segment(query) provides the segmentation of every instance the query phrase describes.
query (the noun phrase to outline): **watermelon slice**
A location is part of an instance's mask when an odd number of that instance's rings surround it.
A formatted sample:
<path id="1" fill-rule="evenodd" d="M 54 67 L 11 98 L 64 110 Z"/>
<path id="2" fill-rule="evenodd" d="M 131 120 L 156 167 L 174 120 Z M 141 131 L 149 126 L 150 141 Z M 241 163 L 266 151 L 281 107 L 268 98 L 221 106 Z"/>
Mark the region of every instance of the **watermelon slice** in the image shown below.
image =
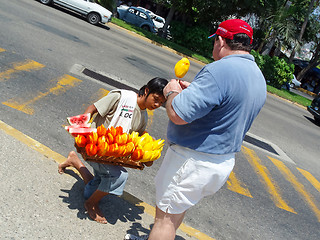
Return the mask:
<path id="1" fill-rule="evenodd" d="M 65 126 L 65 128 L 68 132 L 70 130 L 68 129 L 75 128 L 90 128 L 91 127 L 91 123 L 83 123 L 85 124 L 73 125 Z"/>
<path id="2" fill-rule="evenodd" d="M 91 133 L 91 132 L 95 132 L 98 130 L 95 128 L 79 127 L 70 127 L 72 128 L 68 128 L 70 129 L 68 130 L 71 135 L 75 137 L 79 135 L 87 135 Z"/>
<path id="3" fill-rule="evenodd" d="M 75 137 L 78 135 L 87 135 L 91 133 L 91 132 L 95 132 L 98 130 L 95 128 L 91 128 L 91 123 L 89 123 L 90 117 L 90 113 L 86 113 L 88 114 L 83 114 L 71 117 L 67 117 L 68 123 L 69 121 L 70 126 L 65 126 L 65 128 L 71 135 Z"/>
<path id="4" fill-rule="evenodd" d="M 67 117 L 67 119 L 70 125 L 76 125 L 87 124 L 89 122 L 90 118 L 91 118 L 90 113 L 86 113 L 88 114 L 83 114 L 71 117 Z"/>

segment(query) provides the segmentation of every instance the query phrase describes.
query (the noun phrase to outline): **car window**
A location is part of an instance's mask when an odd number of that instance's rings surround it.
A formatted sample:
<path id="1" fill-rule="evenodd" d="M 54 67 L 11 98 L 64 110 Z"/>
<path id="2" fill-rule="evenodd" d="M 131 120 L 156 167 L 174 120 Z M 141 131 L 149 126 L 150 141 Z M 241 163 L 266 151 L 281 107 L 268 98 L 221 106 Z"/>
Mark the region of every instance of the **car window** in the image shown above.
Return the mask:
<path id="1" fill-rule="evenodd" d="M 147 16 L 145 13 L 139 11 L 139 13 L 137 15 L 142 18 L 145 19 L 149 18 Z M 138 15 L 139 14 L 139 15 Z"/>
<path id="2" fill-rule="evenodd" d="M 128 12 L 134 14 L 135 14 L 135 10 L 130 8 L 129 10 L 128 8 Z"/>

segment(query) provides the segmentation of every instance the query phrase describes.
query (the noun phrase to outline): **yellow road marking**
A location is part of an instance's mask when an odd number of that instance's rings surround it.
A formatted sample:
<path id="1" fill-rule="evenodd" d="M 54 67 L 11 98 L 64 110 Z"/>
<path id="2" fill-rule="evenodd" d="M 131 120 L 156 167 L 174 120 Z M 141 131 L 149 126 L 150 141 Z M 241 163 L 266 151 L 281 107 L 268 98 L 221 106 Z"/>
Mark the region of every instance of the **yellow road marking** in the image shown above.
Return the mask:
<path id="1" fill-rule="evenodd" d="M 265 166 L 262 165 L 261 161 L 258 157 L 253 150 L 250 149 L 243 146 L 242 151 L 246 156 L 249 162 L 255 170 L 259 175 L 261 183 L 263 183 L 265 186 L 271 197 L 271 198 L 277 207 L 293 213 L 296 213 L 294 209 L 288 206 L 288 205 L 282 198 L 281 194 L 278 189 L 280 189 L 279 188 L 274 181 L 270 176 L 270 174 L 268 170 Z"/>
<path id="2" fill-rule="evenodd" d="M 11 136 L 35 150 L 47 157 L 50 158 L 54 159 L 56 162 L 61 163 L 67 159 L 63 156 L 51 150 L 51 149 L 37 141 L 33 139 L 12 127 L 6 124 L 0 120 L 0 129 L 1 129 L 6 133 Z"/>
<path id="3" fill-rule="evenodd" d="M 245 185 L 246 184 L 242 183 L 239 179 L 238 180 L 234 172 L 231 172 L 231 173 L 227 182 L 227 188 L 232 191 L 246 196 L 252 198 L 252 196 L 249 190 Z"/>
<path id="4" fill-rule="evenodd" d="M 51 88 L 46 92 L 44 93 L 40 92 L 38 95 L 33 98 L 28 100 L 24 99 L 20 99 L 16 100 L 15 99 L 11 99 L 5 102 L 1 103 L 10 107 L 23 112 L 27 114 L 31 115 L 34 113 L 34 109 L 29 105 L 35 104 L 34 103 L 42 98 L 43 98 L 50 94 L 54 94 L 57 95 L 62 93 L 75 86 L 76 84 L 81 82 L 82 81 L 69 75 L 64 75 L 64 76 L 58 79 L 58 82 L 56 86 Z"/>
<path id="5" fill-rule="evenodd" d="M 153 122 L 154 112 L 150 110 L 147 109 L 148 119 L 147 125 L 146 127 L 146 131 L 148 131 L 148 133 L 151 129 L 152 124 Z"/>
<path id="6" fill-rule="evenodd" d="M 2 52 L 7 51 L 5 49 L 1 48 L 0 47 L 0 52 Z"/>
<path id="7" fill-rule="evenodd" d="M 0 81 L 4 81 L 9 79 L 11 75 L 17 72 L 24 71 L 38 70 L 46 66 L 32 60 L 26 60 L 26 61 L 13 64 L 13 68 L 0 73 Z"/>
<path id="8" fill-rule="evenodd" d="M 303 198 L 310 207 L 314 212 L 319 222 L 320 222 L 320 211 L 316 205 L 312 196 L 312 195 L 307 192 L 305 188 L 297 179 L 289 169 L 280 161 L 271 157 L 269 157 L 269 158 L 290 183 L 291 183 L 298 193 L 299 192 L 303 197 Z"/>
<path id="9" fill-rule="evenodd" d="M 19 131 L 13 128 L 0 120 L 0 129 L 9 135 L 13 137 L 35 150 L 47 157 L 54 160 L 55 162 L 60 163 L 64 162 L 67 158 L 53 151 L 39 142 L 33 139 Z M 155 207 L 152 206 L 142 201 L 128 193 L 124 191 L 124 193 L 121 198 L 128 202 L 137 207 L 143 208 L 146 213 L 154 217 L 155 215 Z M 199 240 L 216 240 L 210 237 L 203 233 L 183 223 L 182 223 L 179 229 L 189 235 L 195 237 Z M 74 168 L 73 170 L 80 176 L 80 175 Z"/>
<path id="10" fill-rule="evenodd" d="M 314 187 L 320 192 L 320 182 L 311 174 L 305 170 L 298 168 L 297 168 L 300 172 Z"/>

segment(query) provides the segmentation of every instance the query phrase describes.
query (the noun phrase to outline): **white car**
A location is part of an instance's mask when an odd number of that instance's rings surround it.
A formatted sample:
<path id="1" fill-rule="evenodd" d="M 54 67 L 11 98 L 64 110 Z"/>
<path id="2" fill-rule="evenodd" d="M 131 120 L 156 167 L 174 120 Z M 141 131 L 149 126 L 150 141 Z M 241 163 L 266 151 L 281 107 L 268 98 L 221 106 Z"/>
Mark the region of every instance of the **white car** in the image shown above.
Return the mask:
<path id="1" fill-rule="evenodd" d="M 63 7 L 78 13 L 86 17 L 88 22 L 91 24 L 96 25 L 100 23 L 107 23 L 111 20 L 112 16 L 112 12 L 98 4 L 93 1 L 95 0 L 40 0 L 40 2 L 46 5 L 50 5 L 55 4 Z"/>
<path id="2" fill-rule="evenodd" d="M 291 81 L 290 86 L 291 88 L 295 88 L 298 87 L 296 88 L 300 87 L 301 83 L 302 82 L 299 82 L 296 78 L 294 74 L 293 77 Z"/>

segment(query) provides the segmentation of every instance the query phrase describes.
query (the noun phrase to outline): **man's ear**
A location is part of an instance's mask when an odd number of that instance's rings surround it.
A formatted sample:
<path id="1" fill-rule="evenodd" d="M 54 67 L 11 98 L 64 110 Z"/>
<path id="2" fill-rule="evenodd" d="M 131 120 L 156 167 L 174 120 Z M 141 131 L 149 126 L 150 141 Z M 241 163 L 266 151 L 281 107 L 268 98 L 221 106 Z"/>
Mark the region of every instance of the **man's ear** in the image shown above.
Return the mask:
<path id="1" fill-rule="evenodd" d="M 146 86 L 145 91 L 145 95 L 148 95 L 149 91 L 149 90 Z"/>

